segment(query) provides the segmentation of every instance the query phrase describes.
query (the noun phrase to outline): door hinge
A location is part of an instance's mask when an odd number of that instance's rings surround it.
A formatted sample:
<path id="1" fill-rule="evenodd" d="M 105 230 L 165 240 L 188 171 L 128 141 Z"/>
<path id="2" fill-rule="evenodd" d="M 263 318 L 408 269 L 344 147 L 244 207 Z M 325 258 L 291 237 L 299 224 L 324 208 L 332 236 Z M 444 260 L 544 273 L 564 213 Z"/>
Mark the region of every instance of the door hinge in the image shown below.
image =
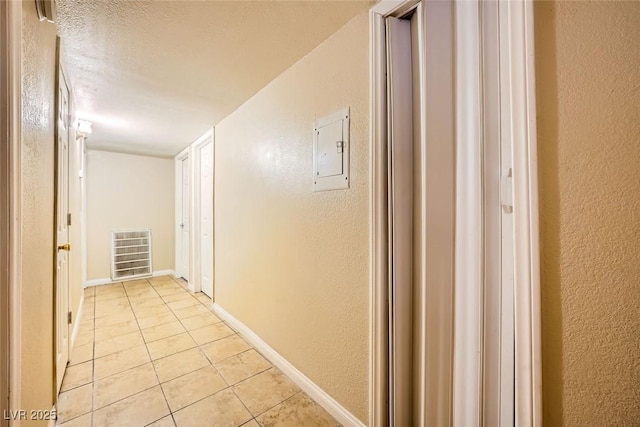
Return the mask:
<path id="1" fill-rule="evenodd" d="M 72 322 L 72 313 L 70 310 L 68 313 L 68 324 L 71 324 Z"/>
<path id="2" fill-rule="evenodd" d="M 68 213 L 67 216 L 67 226 L 71 226 L 71 213 Z"/>

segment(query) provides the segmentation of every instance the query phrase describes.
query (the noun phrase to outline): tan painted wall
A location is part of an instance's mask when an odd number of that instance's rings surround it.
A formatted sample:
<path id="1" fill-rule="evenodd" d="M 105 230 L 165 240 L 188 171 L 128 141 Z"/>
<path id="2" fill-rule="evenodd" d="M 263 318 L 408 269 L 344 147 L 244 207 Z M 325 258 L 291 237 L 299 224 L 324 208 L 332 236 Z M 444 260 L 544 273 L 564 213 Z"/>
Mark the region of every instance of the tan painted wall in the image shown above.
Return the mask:
<path id="1" fill-rule="evenodd" d="M 54 182 L 54 125 L 55 61 L 56 31 L 54 25 L 39 21 L 35 9 L 35 3 L 26 1 L 23 6 L 23 81 L 22 210 L 22 301 L 22 324 L 21 409 L 51 409 L 54 401 L 53 390 L 53 250 Z M 26 421 L 22 426 L 47 425 L 46 421 Z"/>
<path id="2" fill-rule="evenodd" d="M 640 2 L 535 2 L 536 61 L 542 262 L 543 380 L 544 426 L 637 426 L 640 421 Z"/>
<path id="3" fill-rule="evenodd" d="M 216 191 L 215 195 L 216 247 L 216 302 L 249 327 L 278 352 L 361 420 L 368 417 L 368 338 L 369 224 L 368 218 L 369 158 L 369 130 L 368 17 L 365 11 L 317 48 L 273 81 L 216 127 Z M 347 106 L 351 106 L 351 189 L 317 193 L 312 192 L 312 132 L 314 120 Z"/>
<path id="4" fill-rule="evenodd" d="M 109 278 L 111 274 L 110 265 L 111 231 L 121 229 L 152 228 L 152 259 L 154 271 L 174 269 L 174 196 L 174 159 L 167 159 L 101 151 L 89 150 L 87 154 L 87 280 Z"/>

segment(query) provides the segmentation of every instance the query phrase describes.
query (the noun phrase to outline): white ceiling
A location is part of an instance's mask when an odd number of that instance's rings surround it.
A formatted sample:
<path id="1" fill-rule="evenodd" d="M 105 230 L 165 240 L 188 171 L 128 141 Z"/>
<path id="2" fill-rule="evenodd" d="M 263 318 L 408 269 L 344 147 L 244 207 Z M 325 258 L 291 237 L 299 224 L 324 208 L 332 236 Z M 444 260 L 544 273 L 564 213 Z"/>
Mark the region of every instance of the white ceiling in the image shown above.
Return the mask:
<path id="1" fill-rule="evenodd" d="M 62 58 L 72 85 L 78 118 L 93 121 L 93 132 L 87 142 L 90 148 L 169 157 L 174 155 L 238 107 L 273 79 L 335 32 L 361 11 L 370 6 L 370 1 L 263 1 L 57 0 L 58 29 L 62 42 Z"/>

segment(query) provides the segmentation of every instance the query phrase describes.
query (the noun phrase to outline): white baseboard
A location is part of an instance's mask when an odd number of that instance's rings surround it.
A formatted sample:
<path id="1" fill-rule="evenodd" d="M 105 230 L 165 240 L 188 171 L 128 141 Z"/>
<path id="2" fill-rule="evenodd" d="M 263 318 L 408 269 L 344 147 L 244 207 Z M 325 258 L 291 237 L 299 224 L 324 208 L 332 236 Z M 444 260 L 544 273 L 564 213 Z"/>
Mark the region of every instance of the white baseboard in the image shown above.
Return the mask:
<path id="1" fill-rule="evenodd" d="M 213 303 L 214 312 L 225 321 L 272 363 L 299 386 L 304 391 L 339 422 L 344 426 L 365 427 L 362 422 L 316 384 L 312 381 L 278 353 L 249 328 L 236 318 L 221 307 L 218 303 Z"/>
<path id="2" fill-rule="evenodd" d="M 71 349 L 73 349 L 75 344 L 76 338 L 78 334 L 79 330 L 79 326 L 84 306 L 84 292 L 81 296 L 78 308 L 77 309 L 74 320 L 74 325 L 71 337 Z"/>
<path id="3" fill-rule="evenodd" d="M 174 270 L 158 270 L 160 271 L 155 271 L 149 276 L 131 278 L 131 279 L 118 280 L 114 282 L 111 278 L 103 278 L 88 280 L 84 282 L 84 288 L 89 287 L 109 284 L 128 281 L 131 280 L 136 280 L 143 279 L 149 277 L 153 277 L 169 275 L 175 277 L 176 275 Z"/>
<path id="4" fill-rule="evenodd" d="M 158 270 L 160 271 L 155 271 L 152 273 L 152 277 L 162 276 L 169 275 L 175 277 L 176 277 L 176 274 L 174 270 Z"/>
<path id="5" fill-rule="evenodd" d="M 103 285 L 112 283 L 112 280 L 109 278 L 99 278 L 101 279 L 96 279 L 88 280 L 84 282 L 84 288 L 89 287 Z"/>

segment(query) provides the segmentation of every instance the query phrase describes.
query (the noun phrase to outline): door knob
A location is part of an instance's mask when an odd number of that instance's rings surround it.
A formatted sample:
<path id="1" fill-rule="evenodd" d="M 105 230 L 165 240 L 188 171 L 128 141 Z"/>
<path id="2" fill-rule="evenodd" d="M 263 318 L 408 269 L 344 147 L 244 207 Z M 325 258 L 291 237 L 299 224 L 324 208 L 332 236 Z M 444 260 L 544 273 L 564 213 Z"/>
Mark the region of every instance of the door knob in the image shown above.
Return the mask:
<path id="1" fill-rule="evenodd" d="M 58 245 L 57 250 L 58 248 L 58 251 L 62 250 L 66 251 L 70 251 L 71 247 L 69 243 L 66 243 L 62 245 Z"/>

